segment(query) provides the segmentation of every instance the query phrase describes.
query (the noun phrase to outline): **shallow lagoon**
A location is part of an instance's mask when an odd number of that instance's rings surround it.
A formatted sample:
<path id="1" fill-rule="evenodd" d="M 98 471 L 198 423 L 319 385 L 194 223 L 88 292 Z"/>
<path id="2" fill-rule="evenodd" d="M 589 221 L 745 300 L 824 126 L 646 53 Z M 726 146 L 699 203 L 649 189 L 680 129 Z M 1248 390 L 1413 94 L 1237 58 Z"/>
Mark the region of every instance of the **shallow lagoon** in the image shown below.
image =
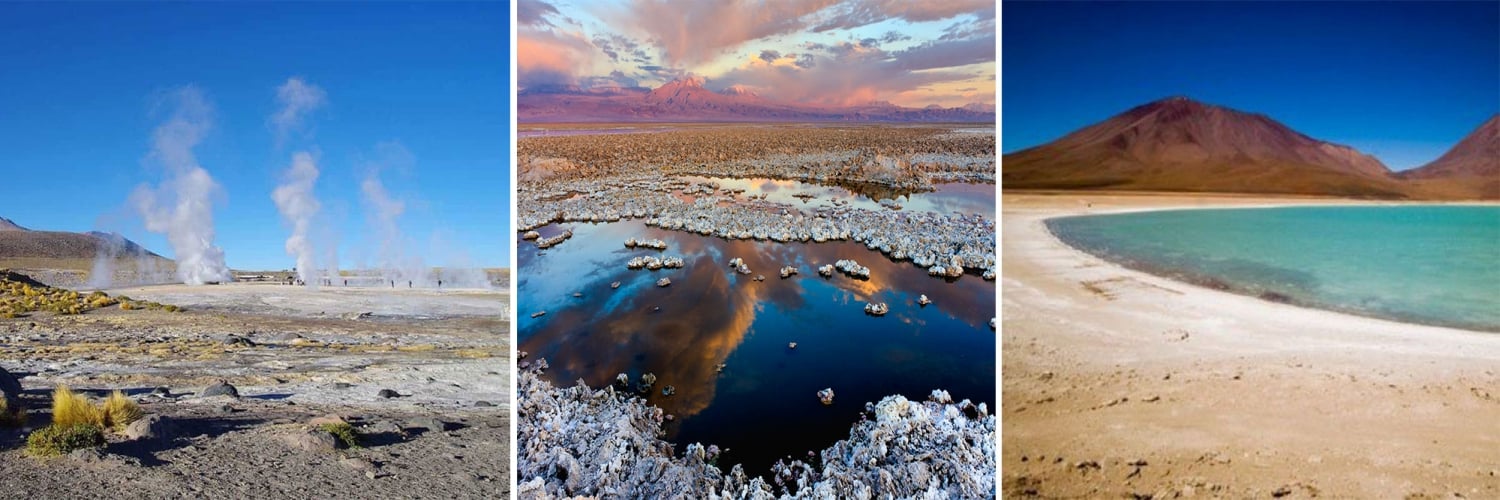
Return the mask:
<path id="1" fill-rule="evenodd" d="M 1500 206 L 1389 206 L 1385 207 L 1300 207 L 1261 209 L 1182 210 L 1049 219 L 1048 228 L 1064 242 L 1116 263 L 1151 273 L 1282 302 L 1413 323 L 1500 332 Z"/>
<path id="2" fill-rule="evenodd" d="M 865 404 L 894 393 L 921 400 L 933 389 L 946 389 L 956 398 L 984 402 L 995 412 L 995 333 L 987 323 L 996 315 L 995 284 L 971 275 L 949 280 L 927 276 L 926 271 L 906 262 L 895 262 L 856 243 L 794 244 L 726 240 L 652 228 L 636 220 L 616 223 L 552 225 L 539 230 L 545 237 L 571 228 L 573 238 L 553 248 L 538 251 L 529 241 L 518 244 L 519 349 L 549 361 L 548 378 L 564 386 L 581 378 L 594 388 L 612 383 L 617 373 L 629 373 L 633 382 L 648 371 L 660 378 L 648 400 L 676 417 L 665 437 L 682 447 L 694 441 L 729 448 L 720 465 L 744 464 L 750 472 L 763 473 L 776 459 L 826 447 L 846 436 Z M 839 274 L 827 279 L 816 274 L 816 266 L 850 258 L 871 269 L 871 280 L 861 280 Z M 683 269 L 627 270 L 625 262 L 638 255 L 679 256 L 688 261 Z M 670 244 L 666 251 L 624 248 L 623 241 L 658 238 Z M 864 314 L 863 303 L 871 299 L 889 304 L 891 312 L 881 318 Z M 743 258 L 754 273 L 740 276 L 726 265 L 731 258 Z M 834 405 L 823 406 L 814 394 L 827 386 L 836 391 Z M 776 272 L 784 265 L 797 265 L 801 274 L 783 281 Z M 924 293 L 935 303 L 922 308 L 915 302 Z M 665 385 L 675 386 L 676 394 L 667 398 L 659 392 Z M 662 289 L 654 284 L 665 276 L 674 283 Z M 764 283 L 751 281 L 755 273 L 766 276 Z M 544 310 L 548 313 L 535 319 L 529 314 Z"/>

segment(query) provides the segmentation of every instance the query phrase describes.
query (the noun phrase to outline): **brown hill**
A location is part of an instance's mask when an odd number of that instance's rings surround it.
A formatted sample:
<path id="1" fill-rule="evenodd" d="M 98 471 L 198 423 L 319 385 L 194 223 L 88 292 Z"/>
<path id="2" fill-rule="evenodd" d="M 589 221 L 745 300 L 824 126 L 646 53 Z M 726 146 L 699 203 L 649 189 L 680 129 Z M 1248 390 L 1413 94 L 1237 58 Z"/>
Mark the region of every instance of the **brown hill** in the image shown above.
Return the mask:
<path id="1" fill-rule="evenodd" d="M 1459 142 L 1437 160 L 1420 167 L 1402 172 L 1398 176 L 1411 182 L 1414 186 L 1415 192 L 1424 197 L 1500 199 L 1500 114 L 1496 114 Z"/>
<path id="2" fill-rule="evenodd" d="M 1393 198 L 1404 196 L 1405 188 L 1380 161 L 1349 147 L 1313 139 L 1267 117 L 1203 103 L 1182 97 L 1172 97 L 1139 106 L 1099 123 L 1074 132 L 1051 143 L 1005 155 L 1002 162 L 1002 187 L 1012 189 L 1098 189 L 1306 194 Z"/>
<path id="3" fill-rule="evenodd" d="M 169 260 L 118 234 L 98 232 L 79 233 L 54 231 L 39 231 L 26 229 L 7 219 L 0 218 L 0 262 L 9 267 L 28 268 L 44 268 L 87 269 L 89 264 L 101 253 L 120 259 L 134 259 L 147 258 L 165 263 Z"/>
<path id="4" fill-rule="evenodd" d="M 8 218 L 0 217 L 0 232 L 7 231 L 28 231 L 28 229 L 17 224 Z"/>

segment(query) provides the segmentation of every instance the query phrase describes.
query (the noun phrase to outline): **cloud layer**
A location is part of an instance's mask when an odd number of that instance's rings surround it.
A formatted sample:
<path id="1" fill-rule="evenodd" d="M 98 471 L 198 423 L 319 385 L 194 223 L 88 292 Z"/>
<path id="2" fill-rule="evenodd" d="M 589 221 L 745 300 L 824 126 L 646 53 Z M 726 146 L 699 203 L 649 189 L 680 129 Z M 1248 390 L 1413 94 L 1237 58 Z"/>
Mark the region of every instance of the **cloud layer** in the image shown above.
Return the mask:
<path id="1" fill-rule="evenodd" d="M 986 0 L 943 0 L 920 2 L 893 0 L 814 0 L 701 2 L 690 0 L 633 0 L 624 4 L 560 8 L 546 0 L 522 0 L 518 6 L 518 82 L 523 89 L 573 85 L 585 89 L 658 86 L 668 81 L 692 75 L 706 78 L 711 89 L 743 88 L 769 98 L 812 104 L 847 105 L 886 100 L 905 105 L 993 103 L 996 29 L 994 3 Z"/>

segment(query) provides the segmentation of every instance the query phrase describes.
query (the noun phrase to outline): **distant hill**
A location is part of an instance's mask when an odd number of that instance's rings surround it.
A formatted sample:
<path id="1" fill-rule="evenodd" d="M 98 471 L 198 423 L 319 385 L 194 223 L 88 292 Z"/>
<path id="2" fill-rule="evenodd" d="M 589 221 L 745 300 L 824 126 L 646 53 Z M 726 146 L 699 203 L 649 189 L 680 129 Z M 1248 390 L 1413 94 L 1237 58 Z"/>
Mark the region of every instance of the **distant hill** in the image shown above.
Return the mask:
<path id="1" fill-rule="evenodd" d="M 685 78 L 671 81 L 655 89 L 618 87 L 585 90 L 571 86 L 553 86 L 529 88 L 519 93 L 517 100 L 518 121 L 525 123 L 564 122 L 780 122 L 792 121 L 813 122 L 992 122 L 996 119 L 993 106 L 974 104 L 958 108 L 905 108 L 886 103 L 872 103 L 860 106 L 819 106 L 784 102 L 766 98 L 745 87 L 733 86 L 717 91 L 706 88 L 703 78 Z"/>
<path id="2" fill-rule="evenodd" d="M 1493 199 L 1500 199 L 1500 114 L 1496 114 L 1459 142 L 1443 155 L 1432 162 L 1417 168 L 1399 173 L 1398 177 L 1411 181 L 1419 193 L 1435 197 L 1455 197 Z"/>
<path id="3" fill-rule="evenodd" d="M 1043 145 L 1005 155 L 1002 160 L 1002 187 L 1009 189 L 1092 189 L 1299 194 L 1391 198 L 1406 197 L 1406 187 L 1378 160 L 1349 147 L 1318 140 L 1298 132 L 1266 116 L 1203 103 L 1183 97 L 1172 97 L 1142 105 Z"/>
<path id="4" fill-rule="evenodd" d="M 118 234 L 98 232 L 78 233 L 70 232 L 29 230 L 8 219 L 0 218 L 0 262 L 7 267 L 43 267 L 78 268 L 85 262 L 91 262 L 102 252 L 120 259 L 131 259 L 148 258 L 165 262 L 169 260 Z"/>
<path id="5" fill-rule="evenodd" d="M 0 217 L 0 232 L 11 231 L 29 231 L 29 230 L 17 224 L 8 218 Z"/>

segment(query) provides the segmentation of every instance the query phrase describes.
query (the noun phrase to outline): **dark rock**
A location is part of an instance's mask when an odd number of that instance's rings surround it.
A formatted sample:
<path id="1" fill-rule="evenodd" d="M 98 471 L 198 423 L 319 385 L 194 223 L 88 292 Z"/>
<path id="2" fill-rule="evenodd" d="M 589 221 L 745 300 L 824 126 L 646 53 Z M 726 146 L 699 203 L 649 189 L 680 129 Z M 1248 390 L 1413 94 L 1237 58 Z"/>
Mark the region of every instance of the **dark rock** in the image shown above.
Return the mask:
<path id="1" fill-rule="evenodd" d="M 226 345 L 242 347 L 254 347 L 256 344 L 248 338 L 237 335 L 230 335 L 223 341 Z"/>
<path id="2" fill-rule="evenodd" d="M 448 428 L 448 423 L 433 417 L 418 417 L 407 420 L 406 428 L 421 428 L 431 432 L 445 432 Z"/>
<path id="3" fill-rule="evenodd" d="M 405 436 L 405 430 L 394 422 L 387 420 L 381 419 L 365 423 L 361 428 L 361 432 L 367 434 L 389 434 L 399 436 Z"/>
<path id="4" fill-rule="evenodd" d="M 134 440 L 169 439 L 175 436 L 176 430 L 171 420 L 163 416 L 152 414 L 143 417 L 128 425 L 123 434 L 127 439 Z"/>
<path id="5" fill-rule="evenodd" d="M 491 402 L 480 400 L 482 401 L 476 401 L 474 404 L 475 407 L 494 407 L 495 405 Z"/>
<path id="6" fill-rule="evenodd" d="M 236 398 L 240 397 L 236 388 L 224 381 L 220 380 L 214 384 L 207 387 L 200 394 L 201 397 L 208 397 L 224 395 L 230 396 Z"/>
<path id="7" fill-rule="evenodd" d="M 378 397 L 383 398 L 394 398 L 401 397 L 401 395 L 395 391 L 390 389 L 381 389 L 377 394 Z"/>
<path id="8" fill-rule="evenodd" d="M 164 386 L 160 386 L 153 389 L 149 394 L 149 395 L 158 397 L 167 398 L 173 397 L 172 396 L 169 388 Z"/>
<path id="9" fill-rule="evenodd" d="M 307 430 L 279 436 L 284 443 L 293 448 L 311 452 L 330 453 L 337 449 L 340 443 L 331 433 L 319 430 Z"/>
<path id="10" fill-rule="evenodd" d="M 23 390 L 22 386 L 16 378 L 2 367 L 0 367 L 0 395 L 2 395 L 8 404 L 14 405 L 18 400 Z"/>

